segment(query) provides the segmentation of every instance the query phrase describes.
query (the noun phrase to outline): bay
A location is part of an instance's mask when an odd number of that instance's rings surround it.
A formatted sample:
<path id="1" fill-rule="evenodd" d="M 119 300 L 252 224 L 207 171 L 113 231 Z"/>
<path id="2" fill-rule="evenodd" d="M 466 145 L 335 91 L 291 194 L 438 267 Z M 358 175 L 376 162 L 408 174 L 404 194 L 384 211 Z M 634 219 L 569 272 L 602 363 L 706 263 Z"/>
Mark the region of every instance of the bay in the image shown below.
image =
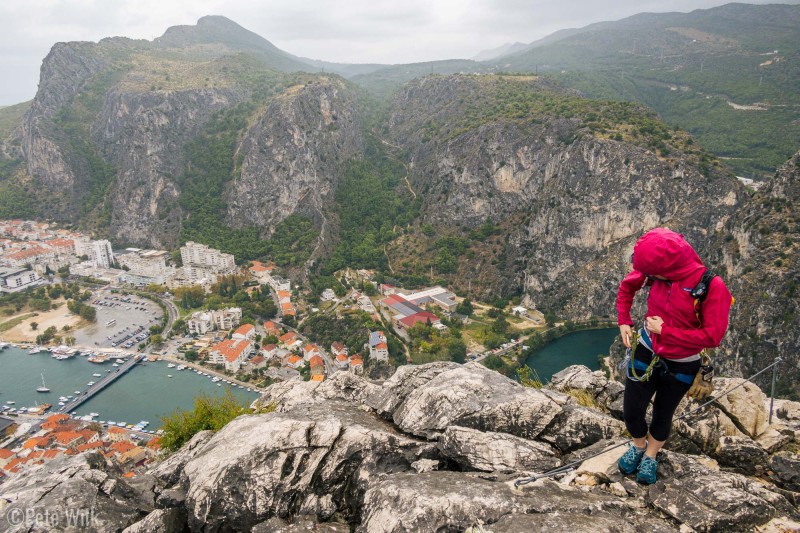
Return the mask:
<path id="1" fill-rule="evenodd" d="M 235 397 L 248 404 L 257 398 L 260 394 L 224 384 L 218 386 L 208 377 L 197 374 L 188 368 L 182 371 L 167 367 L 167 361 L 157 361 L 138 365 L 77 409 L 78 416 L 95 412 L 99 413 L 98 420 L 134 423 L 144 420 L 151 422 L 147 429 L 156 429 L 161 426 L 160 417 L 171 413 L 177 408 L 191 410 L 195 396 L 202 393 L 214 396 L 225 394 L 225 390 L 230 388 Z M 89 363 L 85 357 L 76 356 L 66 360 L 54 360 L 48 351 L 29 355 L 26 350 L 10 347 L 0 351 L 0 405 L 6 405 L 8 401 L 15 401 L 14 407 L 31 407 L 43 402 L 52 403 L 54 413 L 58 408 L 58 398 L 86 390 L 88 382 L 99 380 L 92 375 L 96 373 L 106 376 L 105 370 L 114 368 L 111 360 L 104 364 Z M 41 386 L 42 374 L 50 393 L 37 393 L 36 388 Z"/>

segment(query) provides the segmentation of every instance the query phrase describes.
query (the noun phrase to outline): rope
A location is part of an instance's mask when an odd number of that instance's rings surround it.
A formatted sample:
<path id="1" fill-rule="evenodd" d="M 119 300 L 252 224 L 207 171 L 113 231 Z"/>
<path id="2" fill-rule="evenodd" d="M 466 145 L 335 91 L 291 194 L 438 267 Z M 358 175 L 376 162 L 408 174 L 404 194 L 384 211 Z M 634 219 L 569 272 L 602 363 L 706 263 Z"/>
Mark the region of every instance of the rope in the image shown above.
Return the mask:
<path id="1" fill-rule="evenodd" d="M 570 472 L 576 466 L 590 459 L 606 453 L 617 448 L 631 443 L 633 439 L 629 439 L 620 443 L 613 445 L 595 453 L 541 474 L 536 474 L 530 477 L 518 479 L 514 483 L 515 488 L 534 482 L 540 479 L 552 477 Z M 698 407 L 686 413 L 675 419 L 675 421 L 683 419 L 691 416 L 705 407 L 732 392 L 765 372 L 769 369 L 777 365 L 782 362 L 782 357 L 777 357 L 774 362 L 737 385 L 723 392 L 698 406 Z M 774 396 L 774 389 L 771 394 Z"/>

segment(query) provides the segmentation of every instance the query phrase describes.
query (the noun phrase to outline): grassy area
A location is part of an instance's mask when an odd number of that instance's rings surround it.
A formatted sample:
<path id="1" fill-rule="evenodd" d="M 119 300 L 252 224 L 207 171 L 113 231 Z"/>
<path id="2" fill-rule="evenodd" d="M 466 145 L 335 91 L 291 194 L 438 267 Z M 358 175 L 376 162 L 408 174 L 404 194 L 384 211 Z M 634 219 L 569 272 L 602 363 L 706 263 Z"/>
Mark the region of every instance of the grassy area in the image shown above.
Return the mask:
<path id="1" fill-rule="evenodd" d="M 7 331 L 18 325 L 24 321 L 32 317 L 38 316 L 38 313 L 28 313 L 16 317 L 0 324 L 0 333 Z"/>

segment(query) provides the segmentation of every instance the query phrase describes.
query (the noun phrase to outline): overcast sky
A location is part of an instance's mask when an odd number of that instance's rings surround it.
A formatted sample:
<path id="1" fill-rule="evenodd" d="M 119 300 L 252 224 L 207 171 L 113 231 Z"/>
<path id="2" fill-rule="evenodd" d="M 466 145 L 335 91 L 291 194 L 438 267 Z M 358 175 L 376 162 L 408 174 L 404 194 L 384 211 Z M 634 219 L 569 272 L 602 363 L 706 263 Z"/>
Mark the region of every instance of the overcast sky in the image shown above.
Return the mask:
<path id="1" fill-rule="evenodd" d="M 41 62 L 54 42 L 85 40 L 96 41 L 109 35 L 151 39 L 162 34 L 169 25 L 193 24 L 203 15 L 223 15 L 267 39 L 283 50 L 309 58 L 348 63 L 404 63 L 453 58 L 471 58 L 482 50 L 494 48 L 509 42 L 530 42 L 560 29 L 583 26 L 597 21 L 614 20 L 641 12 L 688 11 L 725 4 L 718 0 L 471 0 L 190 0 L 0 0 L 0 106 L 30 100 L 35 95 Z"/>

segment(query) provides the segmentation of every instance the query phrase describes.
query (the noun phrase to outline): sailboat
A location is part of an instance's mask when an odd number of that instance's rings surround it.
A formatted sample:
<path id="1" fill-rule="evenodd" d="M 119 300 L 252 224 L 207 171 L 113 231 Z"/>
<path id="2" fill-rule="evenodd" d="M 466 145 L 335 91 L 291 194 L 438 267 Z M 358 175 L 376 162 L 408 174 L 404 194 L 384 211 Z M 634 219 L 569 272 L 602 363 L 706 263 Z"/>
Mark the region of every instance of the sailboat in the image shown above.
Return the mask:
<path id="1" fill-rule="evenodd" d="M 42 393 L 46 393 L 50 392 L 50 389 L 46 387 L 45 380 L 44 382 L 43 374 L 41 374 L 42 380 L 42 386 L 37 388 L 36 391 Z"/>

